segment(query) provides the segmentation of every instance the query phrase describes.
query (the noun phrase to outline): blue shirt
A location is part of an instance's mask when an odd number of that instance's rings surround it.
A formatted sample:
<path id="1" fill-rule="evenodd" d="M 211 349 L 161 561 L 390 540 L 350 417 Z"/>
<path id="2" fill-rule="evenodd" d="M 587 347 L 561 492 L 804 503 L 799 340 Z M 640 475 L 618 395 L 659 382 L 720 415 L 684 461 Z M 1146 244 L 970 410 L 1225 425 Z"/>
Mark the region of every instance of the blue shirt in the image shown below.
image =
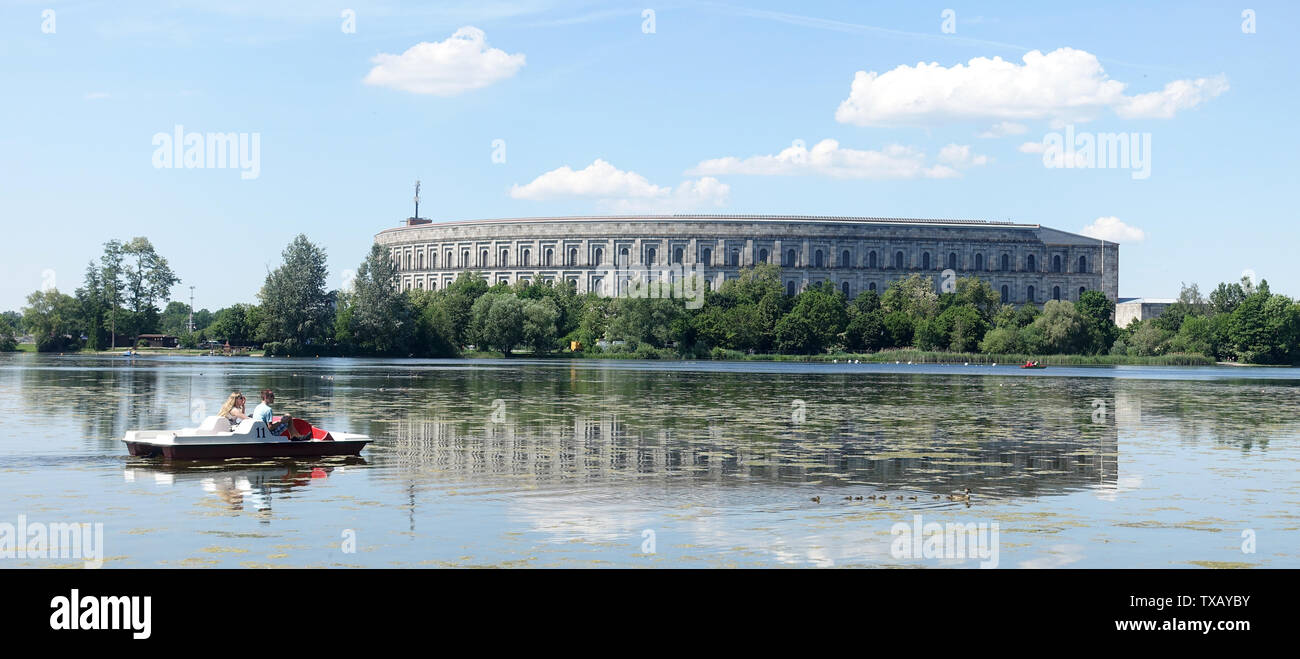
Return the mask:
<path id="1" fill-rule="evenodd" d="M 272 408 L 264 402 L 261 402 L 255 409 L 251 417 L 253 419 L 262 421 L 269 428 L 272 424 L 272 417 L 273 415 Z"/>

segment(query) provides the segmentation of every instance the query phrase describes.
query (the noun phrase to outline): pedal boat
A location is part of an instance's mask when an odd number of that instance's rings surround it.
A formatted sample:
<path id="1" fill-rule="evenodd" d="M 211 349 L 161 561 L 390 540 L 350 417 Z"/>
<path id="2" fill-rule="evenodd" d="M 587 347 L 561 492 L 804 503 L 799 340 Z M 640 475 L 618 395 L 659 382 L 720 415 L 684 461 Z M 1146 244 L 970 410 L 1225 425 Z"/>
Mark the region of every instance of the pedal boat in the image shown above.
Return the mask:
<path id="1" fill-rule="evenodd" d="M 168 459 L 191 460 L 249 457 L 282 457 L 355 456 L 372 440 L 365 434 L 333 433 L 314 427 L 300 419 L 293 420 L 300 435 L 310 434 L 310 439 L 291 440 L 287 435 L 273 435 L 261 420 L 246 419 L 233 428 L 225 417 L 212 416 L 206 419 L 199 427 L 172 431 L 128 431 L 123 439 L 130 454 L 137 457 L 162 457 Z"/>

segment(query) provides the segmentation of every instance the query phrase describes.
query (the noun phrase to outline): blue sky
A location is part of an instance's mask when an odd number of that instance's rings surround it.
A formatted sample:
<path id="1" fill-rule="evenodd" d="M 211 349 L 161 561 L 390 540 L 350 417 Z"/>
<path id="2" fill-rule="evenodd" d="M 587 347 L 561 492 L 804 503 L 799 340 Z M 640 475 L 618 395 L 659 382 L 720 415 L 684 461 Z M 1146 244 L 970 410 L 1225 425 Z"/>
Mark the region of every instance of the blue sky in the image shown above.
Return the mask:
<path id="1" fill-rule="evenodd" d="M 176 298 L 197 287 L 197 306 L 211 309 L 252 300 L 285 243 L 301 232 L 328 250 L 334 287 L 363 258 L 375 233 L 411 214 L 412 182 L 423 181 L 421 215 L 437 220 L 658 210 L 994 219 L 1033 222 L 1078 233 L 1091 226 L 1121 240 L 1121 296 L 1173 297 L 1182 281 L 1208 287 L 1251 270 L 1284 293 L 1300 294 L 1294 244 L 1298 24 L 1296 3 L 1080 3 L 1073 9 L 1054 3 L 611 3 L 550 1 L 337 3 L 176 0 L 162 3 L 11 1 L 0 7 L 0 215 L 7 243 L 0 271 L 0 309 L 18 309 L 27 294 L 51 282 L 67 293 L 78 287 L 86 264 L 108 239 L 148 236 L 183 279 Z M 184 132 L 255 134 L 260 145 L 256 178 L 244 178 L 239 168 L 158 167 L 154 136 Z M 1046 167 L 1041 146 L 1068 126 L 1077 133 L 1150 135 L 1149 169 Z M 1242 32 L 1245 8 L 1254 10 L 1255 33 Z"/>

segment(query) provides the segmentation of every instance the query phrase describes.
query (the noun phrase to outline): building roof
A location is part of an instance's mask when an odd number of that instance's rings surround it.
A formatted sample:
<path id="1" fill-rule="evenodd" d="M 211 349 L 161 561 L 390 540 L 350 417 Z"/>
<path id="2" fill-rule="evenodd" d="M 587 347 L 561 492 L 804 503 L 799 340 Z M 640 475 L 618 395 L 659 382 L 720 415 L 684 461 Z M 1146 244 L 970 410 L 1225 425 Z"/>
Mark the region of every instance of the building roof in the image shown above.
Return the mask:
<path id="1" fill-rule="evenodd" d="M 382 230 L 379 235 L 410 230 L 445 227 L 510 224 L 613 222 L 625 221 L 670 222 L 690 221 L 726 223 L 778 223 L 912 225 L 958 227 L 981 227 L 1037 231 L 1039 239 L 1052 244 L 1078 245 L 1119 244 L 1043 226 L 1036 223 L 949 218 L 899 218 L 848 216 L 786 215 L 778 214 L 727 214 L 675 213 L 671 214 L 651 214 L 533 217 L 432 221 L 420 218 L 421 222 Z"/>
<path id="2" fill-rule="evenodd" d="M 1115 304 L 1172 304 L 1177 302 L 1177 299 L 1165 298 L 1118 298 Z"/>

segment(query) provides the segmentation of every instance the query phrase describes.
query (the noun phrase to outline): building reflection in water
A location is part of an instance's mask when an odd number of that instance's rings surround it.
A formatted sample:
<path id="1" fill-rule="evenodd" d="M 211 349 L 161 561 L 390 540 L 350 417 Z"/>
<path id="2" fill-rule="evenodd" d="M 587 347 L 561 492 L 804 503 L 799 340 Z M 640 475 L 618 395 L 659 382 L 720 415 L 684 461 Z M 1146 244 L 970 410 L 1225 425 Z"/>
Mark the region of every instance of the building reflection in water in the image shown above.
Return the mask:
<path id="1" fill-rule="evenodd" d="M 1114 483 L 1119 473 L 1116 425 L 1110 418 L 1098 423 L 1069 412 L 1066 420 L 1043 414 L 999 429 L 951 428 L 938 423 L 909 423 L 887 428 L 867 422 L 841 421 L 829 427 L 807 427 L 777 422 L 690 424 L 610 413 L 476 425 L 435 419 L 407 419 L 386 429 L 385 451 L 375 454 L 375 465 L 391 467 L 418 481 L 423 476 L 446 480 L 480 481 L 495 478 L 531 486 L 570 483 L 592 484 L 683 479 L 724 483 L 815 483 L 834 486 L 863 485 L 945 492 L 961 487 L 1008 496 L 1037 496 Z"/>

